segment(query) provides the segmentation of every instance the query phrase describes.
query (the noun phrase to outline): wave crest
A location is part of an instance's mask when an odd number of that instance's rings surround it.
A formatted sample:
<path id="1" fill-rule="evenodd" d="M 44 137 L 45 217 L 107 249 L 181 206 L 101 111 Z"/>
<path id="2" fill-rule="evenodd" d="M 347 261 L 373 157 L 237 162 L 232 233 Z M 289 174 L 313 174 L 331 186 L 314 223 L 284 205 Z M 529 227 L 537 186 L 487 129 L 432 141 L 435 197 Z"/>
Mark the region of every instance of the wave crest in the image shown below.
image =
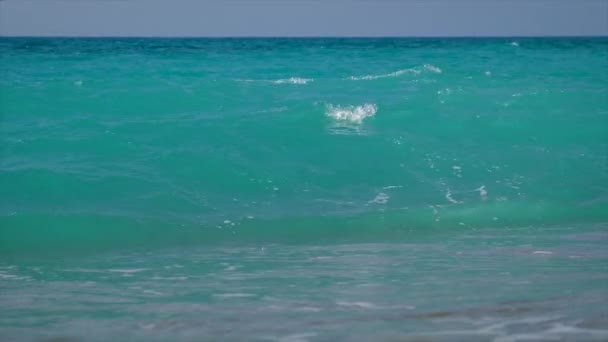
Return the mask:
<path id="1" fill-rule="evenodd" d="M 372 80 L 384 78 L 395 77 L 401 76 L 401 75 L 409 73 L 414 74 L 419 74 L 420 72 L 419 70 L 415 69 L 403 69 L 391 73 L 385 74 L 375 75 L 355 76 L 351 76 L 347 79 L 352 80 Z"/>
<path id="2" fill-rule="evenodd" d="M 429 64 L 425 64 L 421 67 L 418 67 L 398 70 L 390 73 L 384 74 L 373 75 L 355 76 L 351 76 L 346 79 L 351 80 L 357 81 L 364 80 L 374 80 L 378 79 L 394 77 L 398 77 L 405 74 L 409 74 L 418 75 L 424 71 L 428 71 L 439 74 L 443 72 L 441 69 L 433 65 Z"/>
<path id="3" fill-rule="evenodd" d="M 328 105 L 327 108 L 326 115 L 336 120 L 342 121 L 346 121 L 359 124 L 368 117 L 374 116 L 377 111 L 377 105 L 367 103 L 359 106 L 340 106 Z"/>
<path id="4" fill-rule="evenodd" d="M 282 79 L 271 80 L 265 79 L 267 80 L 261 79 L 235 79 L 235 81 L 240 82 L 259 82 L 263 83 L 284 84 L 292 84 L 303 85 L 314 81 L 315 80 L 311 78 L 291 77 L 290 78 Z"/>
<path id="5" fill-rule="evenodd" d="M 272 81 L 272 83 L 277 84 L 306 84 L 315 80 L 313 79 L 308 78 L 290 77 L 292 78 L 285 79 L 281 79 Z"/>
<path id="6" fill-rule="evenodd" d="M 424 69 L 438 74 L 442 73 L 442 70 L 439 68 L 433 65 L 429 64 L 426 64 L 422 67 L 424 67 Z"/>

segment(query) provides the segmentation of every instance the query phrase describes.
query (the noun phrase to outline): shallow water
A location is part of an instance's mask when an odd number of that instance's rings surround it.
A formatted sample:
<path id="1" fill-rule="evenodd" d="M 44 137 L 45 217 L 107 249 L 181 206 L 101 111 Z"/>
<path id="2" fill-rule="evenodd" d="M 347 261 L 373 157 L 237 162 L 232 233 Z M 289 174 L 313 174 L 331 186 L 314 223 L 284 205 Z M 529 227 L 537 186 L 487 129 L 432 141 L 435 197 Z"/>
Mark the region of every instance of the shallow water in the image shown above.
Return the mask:
<path id="1" fill-rule="evenodd" d="M 487 229 L 427 238 L 415 238 L 409 243 L 393 243 L 229 246 L 112 253 L 73 259 L 2 262 L 0 272 L 3 290 L 0 295 L 4 313 L 0 319 L 1 336 L 9 340 L 51 340 L 56 337 L 71 340 L 179 340 L 195 341 L 205 338 L 228 340 L 285 341 L 378 340 L 382 341 L 421 340 L 437 341 L 450 340 L 578 340 L 601 341 L 608 339 L 607 291 L 608 277 L 608 236 L 604 225 L 587 227 L 549 228 Z"/>

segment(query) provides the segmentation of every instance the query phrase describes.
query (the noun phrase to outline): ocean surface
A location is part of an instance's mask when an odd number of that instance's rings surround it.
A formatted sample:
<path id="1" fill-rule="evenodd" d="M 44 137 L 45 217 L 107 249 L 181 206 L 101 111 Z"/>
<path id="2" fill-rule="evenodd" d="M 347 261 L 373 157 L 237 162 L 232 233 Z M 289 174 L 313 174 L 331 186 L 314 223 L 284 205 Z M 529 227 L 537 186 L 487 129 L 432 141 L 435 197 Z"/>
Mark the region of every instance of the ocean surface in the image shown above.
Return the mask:
<path id="1" fill-rule="evenodd" d="M 0 341 L 514 341 L 531 340 L 608 341 L 608 38 L 400 39 L 72 39 L 0 38 Z"/>

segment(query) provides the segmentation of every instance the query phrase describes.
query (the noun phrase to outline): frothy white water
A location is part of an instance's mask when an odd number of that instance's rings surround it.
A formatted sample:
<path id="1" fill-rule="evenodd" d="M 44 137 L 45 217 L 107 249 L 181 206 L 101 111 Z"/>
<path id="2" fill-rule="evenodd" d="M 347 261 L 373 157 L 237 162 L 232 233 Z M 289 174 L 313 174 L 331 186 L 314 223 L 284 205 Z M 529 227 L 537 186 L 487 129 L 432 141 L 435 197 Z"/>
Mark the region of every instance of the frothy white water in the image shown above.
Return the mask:
<path id="1" fill-rule="evenodd" d="M 366 309 L 373 309 L 378 308 L 375 304 L 367 302 L 354 302 L 342 301 L 338 301 L 336 304 L 340 306 L 357 308 Z"/>
<path id="2" fill-rule="evenodd" d="M 451 196 L 453 195 L 450 189 L 449 188 L 446 192 L 445 197 L 449 202 L 455 204 L 460 204 L 464 202 L 455 199 Z"/>
<path id="3" fill-rule="evenodd" d="M 410 73 L 411 74 L 419 74 L 420 72 L 419 70 L 415 69 L 403 69 L 391 73 L 375 75 L 355 76 L 351 76 L 347 79 L 352 80 L 373 80 L 382 78 L 395 77 L 401 76 L 401 75 Z"/>
<path id="4" fill-rule="evenodd" d="M 255 79 L 235 79 L 235 81 L 240 82 L 260 82 L 264 83 L 281 84 L 290 84 L 303 85 L 314 81 L 315 80 L 311 78 L 291 77 L 290 78 L 273 80 Z"/>
<path id="5" fill-rule="evenodd" d="M 391 185 L 383 187 L 383 189 L 387 190 L 390 189 L 402 188 L 404 186 L 400 185 Z"/>
<path id="6" fill-rule="evenodd" d="M 375 115 L 377 111 L 377 106 L 374 104 L 364 104 L 360 106 L 336 106 L 329 104 L 326 110 L 326 115 L 336 120 L 345 121 L 360 124 L 363 120 L 367 118 Z"/>
<path id="7" fill-rule="evenodd" d="M 390 197 L 385 193 L 381 192 L 377 194 L 375 198 L 368 202 L 369 203 L 385 204 L 389 201 Z"/>
<path id="8" fill-rule="evenodd" d="M 359 76 L 351 76 L 346 79 L 351 80 L 358 81 L 363 80 L 374 80 L 378 79 L 394 77 L 398 77 L 407 74 L 417 75 L 425 71 L 429 71 L 437 74 L 442 73 L 442 69 L 430 64 L 426 64 L 420 67 L 405 69 L 398 70 L 390 73 L 373 75 L 373 74 L 369 75 Z"/>
<path id="9" fill-rule="evenodd" d="M 485 187 L 485 186 L 482 185 L 482 186 L 474 190 L 477 191 L 478 191 L 481 199 L 485 201 L 486 199 L 487 201 L 487 195 L 488 193 Z"/>
<path id="10" fill-rule="evenodd" d="M 430 64 L 425 64 L 424 67 L 424 69 L 438 74 L 442 73 L 442 70 L 439 68 Z"/>
<path id="11" fill-rule="evenodd" d="M 313 79 L 308 78 L 290 77 L 292 78 L 285 79 L 281 79 L 272 81 L 272 83 L 277 84 L 286 84 L 284 83 L 291 84 L 306 84 L 315 80 Z"/>
<path id="12" fill-rule="evenodd" d="M 535 251 L 531 254 L 536 254 L 549 255 L 554 253 L 550 251 L 538 250 L 540 251 Z"/>
<path id="13" fill-rule="evenodd" d="M 136 269 L 110 269 L 109 272 L 122 273 L 136 273 L 145 271 L 148 269 L 143 268 L 140 268 Z"/>

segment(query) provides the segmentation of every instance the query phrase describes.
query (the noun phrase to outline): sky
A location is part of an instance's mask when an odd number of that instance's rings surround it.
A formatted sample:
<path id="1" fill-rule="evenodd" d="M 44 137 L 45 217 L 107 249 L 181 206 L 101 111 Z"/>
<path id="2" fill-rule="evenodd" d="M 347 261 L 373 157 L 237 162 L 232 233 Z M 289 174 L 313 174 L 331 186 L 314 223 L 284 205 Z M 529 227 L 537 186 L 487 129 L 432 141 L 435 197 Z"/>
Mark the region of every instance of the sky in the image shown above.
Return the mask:
<path id="1" fill-rule="evenodd" d="M 202 36 L 207 37 L 240 36 L 491 36 L 608 36 L 608 0 L 163 0 L 0 0 L 0 35 L 5 36 Z"/>

